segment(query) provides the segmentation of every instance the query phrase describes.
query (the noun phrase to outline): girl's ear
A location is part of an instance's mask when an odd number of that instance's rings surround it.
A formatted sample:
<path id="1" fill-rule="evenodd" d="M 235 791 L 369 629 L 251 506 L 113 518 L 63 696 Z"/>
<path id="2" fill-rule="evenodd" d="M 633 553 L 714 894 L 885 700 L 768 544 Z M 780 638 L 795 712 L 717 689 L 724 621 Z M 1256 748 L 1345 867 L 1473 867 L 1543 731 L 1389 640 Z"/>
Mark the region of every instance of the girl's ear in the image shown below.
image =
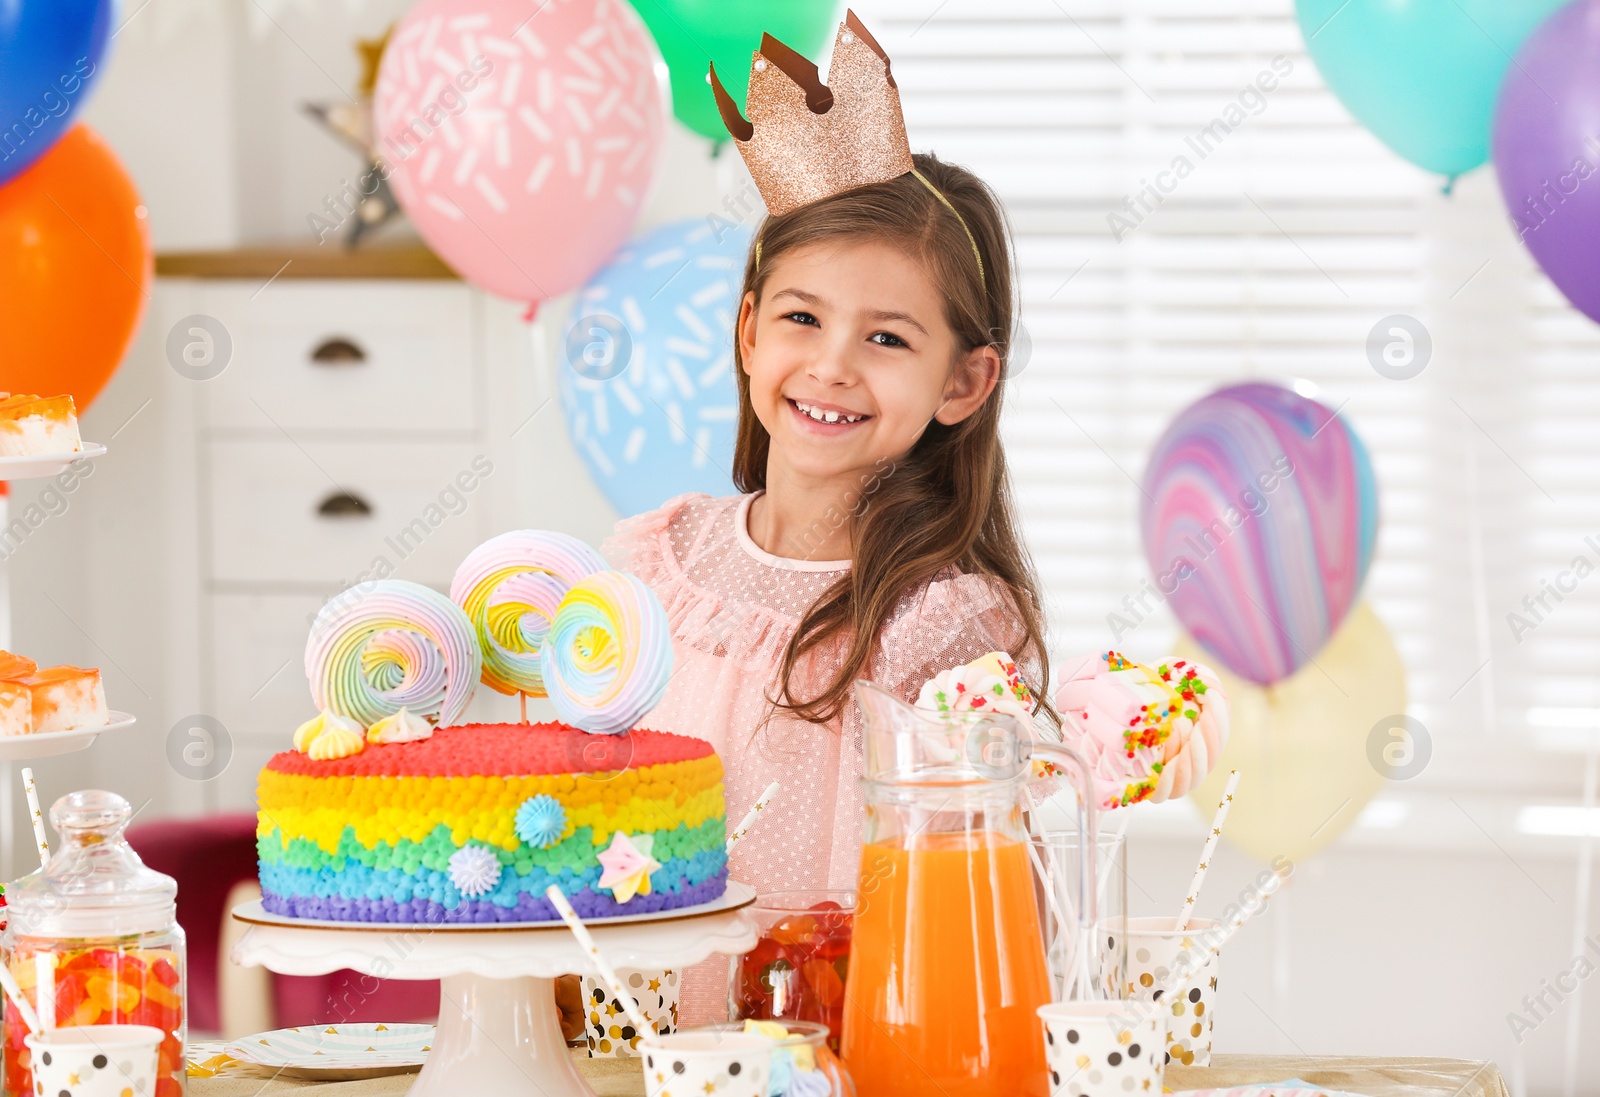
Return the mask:
<path id="1" fill-rule="evenodd" d="M 945 425 L 953 425 L 965 419 L 981 407 L 998 382 L 1001 366 L 1000 353 L 991 345 L 985 345 L 973 349 L 958 362 L 947 383 L 942 397 L 944 402 L 933 418 Z"/>
<path id="2" fill-rule="evenodd" d="M 748 291 L 744 296 L 740 309 L 736 330 L 740 348 L 742 367 L 747 376 L 751 371 L 751 362 L 754 350 L 757 315 L 756 299 L 753 291 Z"/>

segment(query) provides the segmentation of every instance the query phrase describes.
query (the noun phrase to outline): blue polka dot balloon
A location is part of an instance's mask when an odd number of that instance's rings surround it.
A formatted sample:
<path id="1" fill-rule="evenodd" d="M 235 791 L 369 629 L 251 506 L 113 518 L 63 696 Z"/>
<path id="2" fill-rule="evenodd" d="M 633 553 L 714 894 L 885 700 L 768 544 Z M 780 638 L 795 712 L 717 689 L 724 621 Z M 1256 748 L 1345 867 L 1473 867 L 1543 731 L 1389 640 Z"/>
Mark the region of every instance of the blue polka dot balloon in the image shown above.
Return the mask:
<path id="1" fill-rule="evenodd" d="M 629 243 L 577 294 L 560 353 L 559 394 L 569 435 L 595 482 L 623 516 L 651 510 L 673 496 L 693 490 L 721 496 L 734 493 L 731 471 L 738 416 L 738 395 L 734 377 L 733 332 L 752 229 L 718 219 L 700 217 L 664 225 Z"/>

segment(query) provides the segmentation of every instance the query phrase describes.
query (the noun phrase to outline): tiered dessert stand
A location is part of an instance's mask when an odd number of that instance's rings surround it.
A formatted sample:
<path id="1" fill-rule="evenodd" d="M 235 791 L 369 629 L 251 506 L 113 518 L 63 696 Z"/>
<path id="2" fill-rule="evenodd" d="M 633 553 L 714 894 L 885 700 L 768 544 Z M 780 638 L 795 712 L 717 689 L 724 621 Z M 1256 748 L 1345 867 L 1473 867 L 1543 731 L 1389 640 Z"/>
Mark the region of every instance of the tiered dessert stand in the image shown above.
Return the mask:
<path id="1" fill-rule="evenodd" d="M 562 1034 L 554 997 L 553 979 L 591 970 L 586 953 L 562 922 L 486 926 L 365 924 L 288 918 L 266 912 L 259 901 L 236 907 L 232 916 L 250 927 L 230 954 L 234 962 L 290 975 L 320 975 L 347 968 L 374 977 L 442 981 L 438 1035 L 409 1097 L 595 1097 L 575 1067 Z M 754 888 L 731 881 L 722 899 L 693 908 L 586 922 L 600 951 L 617 968 L 678 970 L 716 954 L 737 955 L 756 946 L 758 929 L 744 909 L 756 900 Z"/>
<path id="2" fill-rule="evenodd" d="M 134 725 L 135 719 L 128 714 L 112 711 L 109 724 L 95 728 L 0 739 L 0 879 L 13 879 L 14 793 L 15 784 L 14 762 L 85 750 L 103 733 L 125 729 Z M 107 452 L 104 445 L 84 442 L 80 452 L 46 456 L 0 457 L 0 538 L 11 520 L 9 512 L 9 482 L 52 477 L 64 471 L 75 461 L 96 459 Z M 11 650 L 12 637 L 9 562 L 6 556 L 0 555 L 0 650 Z"/>

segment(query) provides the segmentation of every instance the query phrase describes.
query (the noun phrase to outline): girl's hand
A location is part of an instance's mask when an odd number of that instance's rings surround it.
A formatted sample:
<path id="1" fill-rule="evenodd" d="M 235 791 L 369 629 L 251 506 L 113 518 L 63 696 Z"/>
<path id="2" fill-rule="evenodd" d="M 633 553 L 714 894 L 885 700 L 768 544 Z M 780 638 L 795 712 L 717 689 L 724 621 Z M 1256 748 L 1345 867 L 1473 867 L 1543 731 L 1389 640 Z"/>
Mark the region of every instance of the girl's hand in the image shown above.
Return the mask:
<path id="1" fill-rule="evenodd" d="M 583 1041 L 586 1027 L 581 979 L 578 975 L 560 976 L 555 982 L 555 1002 L 561 1017 L 561 1025 L 564 1039 L 570 1044 Z"/>

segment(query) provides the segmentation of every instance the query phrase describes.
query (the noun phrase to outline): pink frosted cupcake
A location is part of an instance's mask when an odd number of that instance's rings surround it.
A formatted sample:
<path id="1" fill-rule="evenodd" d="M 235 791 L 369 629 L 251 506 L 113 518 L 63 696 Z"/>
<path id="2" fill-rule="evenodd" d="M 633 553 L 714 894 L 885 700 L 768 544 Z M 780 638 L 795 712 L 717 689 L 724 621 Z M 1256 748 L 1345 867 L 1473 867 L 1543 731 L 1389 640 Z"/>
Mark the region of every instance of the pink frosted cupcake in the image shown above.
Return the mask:
<path id="1" fill-rule="evenodd" d="M 1204 779 L 1218 759 L 1228 736 L 1229 705 L 1218 679 L 1210 669 L 1194 661 L 1169 658 L 1153 668 L 1131 661 L 1114 651 L 1067 662 L 1059 673 L 1056 698 L 1066 742 L 1078 748 L 1089 765 L 1102 808 L 1111 809 L 1145 801 L 1159 802 L 1187 794 Z"/>

